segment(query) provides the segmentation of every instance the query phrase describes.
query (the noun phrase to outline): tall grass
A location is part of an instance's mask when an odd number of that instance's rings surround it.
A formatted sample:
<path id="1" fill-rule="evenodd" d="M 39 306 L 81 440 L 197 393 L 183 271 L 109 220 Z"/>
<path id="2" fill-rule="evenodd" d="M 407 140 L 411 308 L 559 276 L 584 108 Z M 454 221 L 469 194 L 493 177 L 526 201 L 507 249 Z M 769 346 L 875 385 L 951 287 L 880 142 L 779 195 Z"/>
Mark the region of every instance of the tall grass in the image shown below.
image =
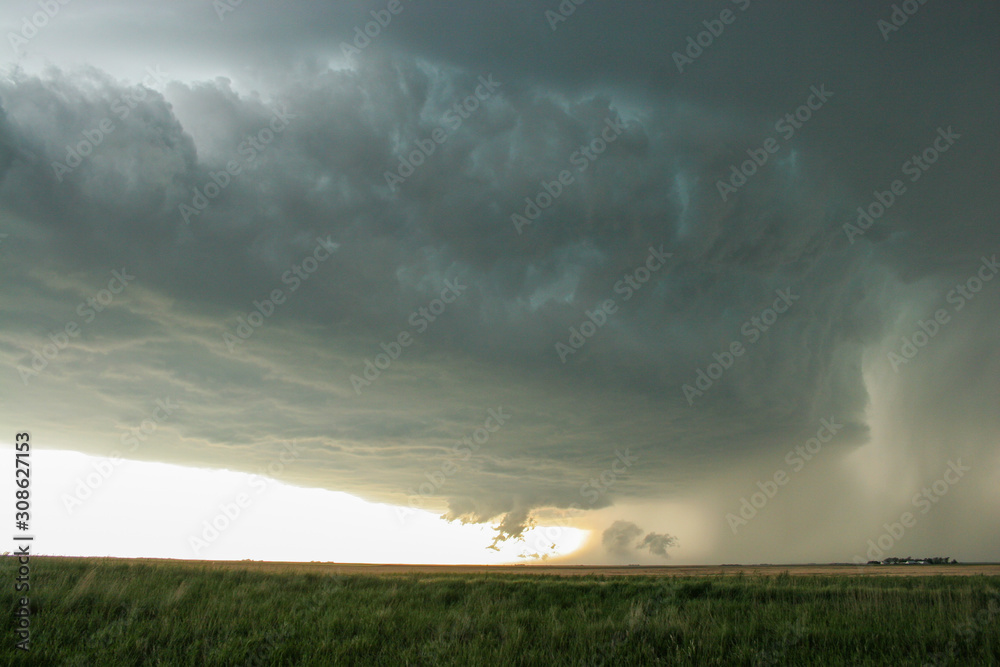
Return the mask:
<path id="1" fill-rule="evenodd" d="M 0 662 L 7 664 L 58 665 L 634 665 L 920 665 L 936 659 L 936 664 L 979 665 L 1000 664 L 1000 577 L 743 576 L 682 578 L 592 576 L 562 577 L 529 574 L 359 575 L 275 574 L 235 569 L 200 569 L 187 565 L 58 560 L 32 559 L 32 645 L 29 654 L 14 649 L 14 592 L 5 585 L 6 622 L 0 641 Z M 0 559 L 0 577 L 14 581 L 14 559 Z"/>

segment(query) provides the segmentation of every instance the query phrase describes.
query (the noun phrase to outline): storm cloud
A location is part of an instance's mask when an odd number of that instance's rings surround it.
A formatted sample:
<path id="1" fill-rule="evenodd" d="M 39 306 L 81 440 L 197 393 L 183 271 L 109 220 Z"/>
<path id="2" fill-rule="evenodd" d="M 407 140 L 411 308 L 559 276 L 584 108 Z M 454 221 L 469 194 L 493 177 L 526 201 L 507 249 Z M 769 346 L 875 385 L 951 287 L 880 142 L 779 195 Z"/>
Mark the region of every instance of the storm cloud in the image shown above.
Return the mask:
<path id="1" fill-rule="evenodd" d="M 302 455 L 280 472 L 281 480 L 498 527 L 497 541 L 521 538 L 528 526 L 559 518 L 600 531 L 611 554 L 632 543 L 664 558 L 676 535 L 688 561 L 849 560 L 908 510 L 920 519 L 899 548 L 980 561 L 996 557 L 1000 502 L 997 218 L 998 7 L 986 2 L 927 3 L 892 31 L 893 3 L 775 6 L 755 2 L 583 4 L 559 21 L 557 2 L 405 2 L 364 41 L 387 2 L 242 4 L 220 13 L 204 2 L 148 3 L 105 0 L 66 6 L 25 43 L 14 39 L 0 85 L 0 232 L 0 358 L 6 413 L 32 425 L 35 439 L 105 456 L 165 398 L 183 407 L 132 455 L 142 460 L 260 472 L 293 439 Z M 959 457 L 971 470 L 925 513 L 917 498 Z M 21 35 L 26 4 L 2 13 L 3 33 Z"/>
<path id="2" fill-rule="evenodd" d="M 643 530 L 633 522 L 617 520 L 602 533 L 602 544 L 607 551 L 614 556 L 629 556 L 644 550 L 655 556 L 668 559 L 667 549 L 677 545 L 677 538 L 668 534 L 663 534 L 651 532 L 643 536 Z"/>

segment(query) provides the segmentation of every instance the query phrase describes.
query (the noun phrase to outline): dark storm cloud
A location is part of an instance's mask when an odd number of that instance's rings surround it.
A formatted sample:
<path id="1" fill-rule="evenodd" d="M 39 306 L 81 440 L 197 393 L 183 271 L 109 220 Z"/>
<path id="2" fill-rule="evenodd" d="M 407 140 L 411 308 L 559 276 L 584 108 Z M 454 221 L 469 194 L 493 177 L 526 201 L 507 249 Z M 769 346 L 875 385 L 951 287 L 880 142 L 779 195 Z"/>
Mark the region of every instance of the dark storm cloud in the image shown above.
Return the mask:
<path id="1" fill-rule="evenodd" d="M 9 404 L 59 434 L 76 432 L 78 447 L 100 452 L 156 398 L 171 396 L 188 406 L 139 457 L 256 470 L 289 438 L 305 452 L 287 479 L 445 511 L 453 519 L 500 522 L 500 539 L 519 536 L 541 508 L 599 509 L 621 499 L 659 499 L 716 487 L 721 476 L 749 462 L 768 462 L 805 440 L 831 415 L 845 426 L 829 448 L 845 457 L 885 437 L 918 479 L 957 451 L 981 461 L 982 481 L 996 468 L 990 436 L 995 433 L 997 291 L 983 290 L 913 363 L 875 383 L 891 347 L 931 313 L 996 250 L 996 46 L 997 10 L 983 3 L 927 4 L 886 42 L 875 23 L 892 8 L 859 4 L 781 7 L 759 3 L 584 3 L 553 31 L 545 14 L 559 3 L 409 2 L 345 68 L 341 49 L 384 3 L 273 6 L 246 2 L 220 18 L 208 3 L 173 3 L 151 28 L 136 3 L 105 2 L 102 20 L 50 25 L 30 44 L 29 54 L 51 52 L 56 66 L 41 72 L 15 71 L 0 86 L 0 193 L 6 228 L 0 353 L 20 391 Z M 681 73 L 673 56 L 728 7 L 737 18 Z M 136 280 L 90 322 L 76 310 L 124 266 Z M 81 330 L 37 376 L 17 377 L 55 333 L 74 320 Z M 844 231 L 898 179 L 906 184 L 885 215 L 859 236 Z M 141 71 L 164 71 L 168 82 L 110 72 L 139 34 Z M 959 135 L 914 181 L 902 166 L 943 135 Z M 717 183 L 763 150 L 769 159 L 723 200 Z M 475 450 L 461 443 L 499 406 L 512 416 Z M 564 171 L 572 177 L 543 212 L 518 232 L 513 219 L 554 189 Z M 428 144 L 434 149 L 400 184 L 386 182 L 389 174 Z M 871 416 L 875 388 L 906 399 L 878 420 Z M 234 345 L 225 341 L 256 308 L 267 322 Z M 448 282 L 466 286 L 439 316 L 425 316 Z M 626 447 L 642 461 L 610 482 L 606 474 Z M 387 368 L 366 371 L 404 333 L 412 338 Z M 338 247 L 311 272 L 303 269 L 321 238 Z M 93 68 L 59 50 L 94 43 Z M 816 495 L 813 520 L 819 526 L 838 510 Z M 664 556 L 668 536 L 650 532 L 646 549 Z M 838 468 L 827 495 L 855 479 Z M 603 134 L 607 149 L 590 160 L 586 148 Z M 71 421 L 43 394 L 75 406 Z M 810 103 L 809 120 L 779 123 Z M 96 144 L 72 168 L 80 143 Z M 652 270 L 651 249 L 670 255 Z M 572 333 L 597 320 L 593 337 Z M 973 550 L 992 538 L 964 537 Z M 574 348 L 562 363 L 556 343 Z M 359 393 L 351 375 L 370 381 Z"/>

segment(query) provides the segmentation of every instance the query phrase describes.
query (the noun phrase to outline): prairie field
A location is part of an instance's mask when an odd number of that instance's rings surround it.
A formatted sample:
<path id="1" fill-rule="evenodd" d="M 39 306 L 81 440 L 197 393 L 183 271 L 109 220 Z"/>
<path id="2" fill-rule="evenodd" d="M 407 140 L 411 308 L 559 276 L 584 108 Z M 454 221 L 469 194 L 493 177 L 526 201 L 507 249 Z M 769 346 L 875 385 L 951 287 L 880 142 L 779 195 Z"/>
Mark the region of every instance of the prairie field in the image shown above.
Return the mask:
<path id="1" fill-rule="evenodd" d="M 31 640 L 29 652 L 15 649 L 16 602 L 11 586 L 5 587 L 7 616 L 0 662 L 18 665 L 834 665 L 987 665 L 1000 663 L 1000 578 L 994 566 L 935 567 L 843 568 L 821 566 L 688 568 L 589 568 L 374 566 L 309 563 L 207 562 L 33 557 L 30 594 Z M 14 581 L 16 559 L 2 558 L 2 576 Z"/>

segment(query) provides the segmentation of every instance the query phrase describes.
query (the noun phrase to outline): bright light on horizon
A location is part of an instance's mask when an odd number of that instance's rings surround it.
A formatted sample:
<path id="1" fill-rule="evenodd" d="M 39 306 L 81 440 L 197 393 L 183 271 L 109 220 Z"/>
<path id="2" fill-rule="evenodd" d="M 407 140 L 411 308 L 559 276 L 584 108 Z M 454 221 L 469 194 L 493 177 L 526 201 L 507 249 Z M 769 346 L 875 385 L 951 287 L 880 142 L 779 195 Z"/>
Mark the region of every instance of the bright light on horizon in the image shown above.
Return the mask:
<path id="1" fill-rule="evenodd" d="M 534 532 L 545 530 L 541 525 L 526 532 L 524 542 L 512 540 L 499 543 L 496 551 L 488 549 L 496 532 L 488 525 L 448 522 L 428 511 L 368 502 L 350 494 L 321 489 L 296 487 L 254 474 L 130 460 L 113 461 L 75 451 L 31 449 L 33 553 L 42 555 L 213 560 L 316 561 L 345 563 L 474 565 L 526 562 L 520 555 L 531 550 Z M 569 556 L 585 543 L 588 531 L 566 527 L 559 532 L 552 558 Z M 13 495 L 12 480 L 3 482 Z"/>

